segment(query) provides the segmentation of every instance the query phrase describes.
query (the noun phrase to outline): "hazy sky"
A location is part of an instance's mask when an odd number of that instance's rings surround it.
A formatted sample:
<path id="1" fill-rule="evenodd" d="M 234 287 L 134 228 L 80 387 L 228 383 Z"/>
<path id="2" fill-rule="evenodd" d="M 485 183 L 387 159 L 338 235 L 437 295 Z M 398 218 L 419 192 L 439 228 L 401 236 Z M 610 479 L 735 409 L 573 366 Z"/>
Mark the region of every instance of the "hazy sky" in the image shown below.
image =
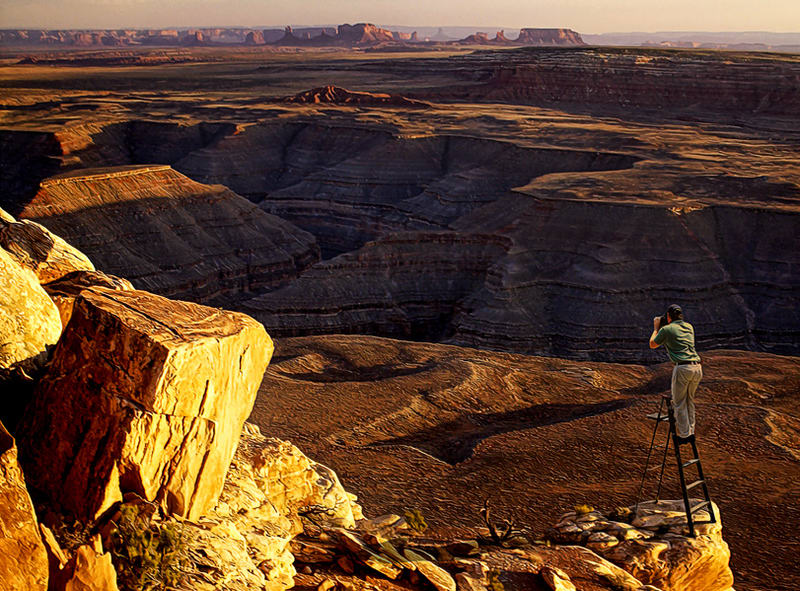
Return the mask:
<path id="1" fill-rule="evenodd" d="M 131 0 L 0 0 L 0 28 L 100 28 L 188 26 L 254 26 L 294 24 L 329 24 L 360 22 L 402 25 L 456 25 L 482 27 L 568 27 L 584 33 L 679 30 L 800 32 L 800 0 L 455 0 Z"/>

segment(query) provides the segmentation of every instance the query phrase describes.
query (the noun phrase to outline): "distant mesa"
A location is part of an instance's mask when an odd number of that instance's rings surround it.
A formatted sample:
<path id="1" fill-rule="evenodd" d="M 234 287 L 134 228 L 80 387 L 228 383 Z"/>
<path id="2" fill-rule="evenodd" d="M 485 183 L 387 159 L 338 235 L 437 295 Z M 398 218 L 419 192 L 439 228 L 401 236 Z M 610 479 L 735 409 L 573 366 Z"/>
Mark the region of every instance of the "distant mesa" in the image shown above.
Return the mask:
<path id="1" fill-rule="evenodd" d="M 337 46 L 358 47 L 369 46 L 397 41 L 393 32 L 368 23 L 358 23 L 354 25 L 346 24 L 339 25 L 334 36 L 324 30 L 318 35 L 314 36 L 308 35 L 299 36 L 290 27 L 286 27 L 284 37 L 277 41 L 275 45 L 306 46 Z"/>
<path id="2" fill-rule="evenodd" d="M 536 46 L 581 46 L 585 44 L 579 33 L 569 29 L 562 29 L 522 28 L 517 39 L 513 40 L 507 38 L 503 30 L 497 32 L 494 38 L 490 39 L 487 33 L 478 32 L 457 41 L 458 44 L 471 45 L 513 45 Z"/>
<path id="3" fill-rule="evenodd" d="M 283 29 L 224 28 L 124 30 L 0 30 L 0 46 L 53 46 L 96 47 L 221 46 L 225 45 L 372 48 L 379 46 L 401 47 L 407 44 L 419 44 L 423 46 L 455 45 L 525 45 L 552 46 L 585 45 L 580 35 L 571 29 L 521 28 L 519 37 L 514 40 L 508 39 L 502 30 L 491 38 L 488 33 L 478 32 L 459 40 L 452 39 L 441 29 L 433 36 L 421 38 L 416 32 L 402 32 L 385 29 L 370 23 L 343 24 L 336 27 L 311 27 L 296 29 L 288 26 Z"/>
<path id="4" fill-rule="evenodd" d="M 402 95 L 353 91 L 331 85 L 326 85 L 279 99 L 280 102 L 314 104 L 322 103 L 373 106 L 383 106 L 420 108 L 431 107 L 429 103 L 404 97 Z"/>
<path id="5" fill-rule="evenodd" d="M 524 45 L 546 45 L 550 46 L 567 45 L 585 45 L 579 33 L 570 29 L 522 28 L 519 36 L 515 42 Z"/>

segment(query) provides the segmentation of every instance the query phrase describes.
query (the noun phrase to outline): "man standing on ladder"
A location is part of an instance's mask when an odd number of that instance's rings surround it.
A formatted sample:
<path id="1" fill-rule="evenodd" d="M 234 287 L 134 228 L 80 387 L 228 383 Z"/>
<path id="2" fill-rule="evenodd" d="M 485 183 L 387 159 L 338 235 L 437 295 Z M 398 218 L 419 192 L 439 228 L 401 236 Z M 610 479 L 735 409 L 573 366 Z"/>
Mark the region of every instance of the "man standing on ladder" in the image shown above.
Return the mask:
<path id="1" fill-rule="evenodd" d="M 695 407 L 694 398 L 697 387 L 702 377 L 701 360 L 695 349 L 695 339 L 693 326 L 685 321 L 680 306 L 674 304 L 669 306 L 666 314 L 653 320 L 654 328 L 649 341 L 650 348 L 654 349 L 664 344 L 671 361 L 676 364 L 672 373 L 671 394 L 674 410 L 678 443 L 686 443 L 694 439 L 695 417 Z"/>

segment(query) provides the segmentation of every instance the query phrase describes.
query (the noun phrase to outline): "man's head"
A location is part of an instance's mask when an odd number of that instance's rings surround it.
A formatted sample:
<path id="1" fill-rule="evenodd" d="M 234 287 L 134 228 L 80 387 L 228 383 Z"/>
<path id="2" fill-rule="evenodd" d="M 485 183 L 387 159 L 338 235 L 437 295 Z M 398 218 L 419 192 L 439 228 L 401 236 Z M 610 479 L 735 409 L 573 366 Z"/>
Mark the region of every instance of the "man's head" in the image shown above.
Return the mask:
<path id="1" fill-rule="evenodd" d="M 670 322 L 683 319 L 683 315 L 681 307 L 676 304 L 671 304 L 668 308 L 666 313 L 667 321 Z"/>

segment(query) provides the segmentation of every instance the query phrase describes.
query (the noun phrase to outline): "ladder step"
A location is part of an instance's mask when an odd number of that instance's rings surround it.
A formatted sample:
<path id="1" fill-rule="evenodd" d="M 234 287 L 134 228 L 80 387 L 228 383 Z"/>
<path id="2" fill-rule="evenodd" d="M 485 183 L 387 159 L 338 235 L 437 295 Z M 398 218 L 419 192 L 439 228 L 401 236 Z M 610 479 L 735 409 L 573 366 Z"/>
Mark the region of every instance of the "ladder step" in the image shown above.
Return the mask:
<path id="1" fill-rule="evenodd" d="M 691 508 L 691 513 L 694 513 L 703 509 L 709 506 L 710 505 L 710 501 L 704 501 Z"/>
<path id="2" fill-rule="evenodd" d="M 695 464 L 699 462 L 699 458 L 695 458 L 695 459 L 690 460 L 683 464 L 682 467 L 685 468 L 691 465 Z"/>
<path id="3" fill-rule="evenodd" d="M 660 415 L 657 413 L 647 414 L 647 419 L 655 420 L 661 422 L 669 420 L 669 415 Z"/>
<path id="4" fill-rule="evenodd" d="M 705 481 L 706 480 L 702 479 L 694 482 L 686 486 L 686 490 L 688 491 L 701 484 L 705 482 Z"/>

